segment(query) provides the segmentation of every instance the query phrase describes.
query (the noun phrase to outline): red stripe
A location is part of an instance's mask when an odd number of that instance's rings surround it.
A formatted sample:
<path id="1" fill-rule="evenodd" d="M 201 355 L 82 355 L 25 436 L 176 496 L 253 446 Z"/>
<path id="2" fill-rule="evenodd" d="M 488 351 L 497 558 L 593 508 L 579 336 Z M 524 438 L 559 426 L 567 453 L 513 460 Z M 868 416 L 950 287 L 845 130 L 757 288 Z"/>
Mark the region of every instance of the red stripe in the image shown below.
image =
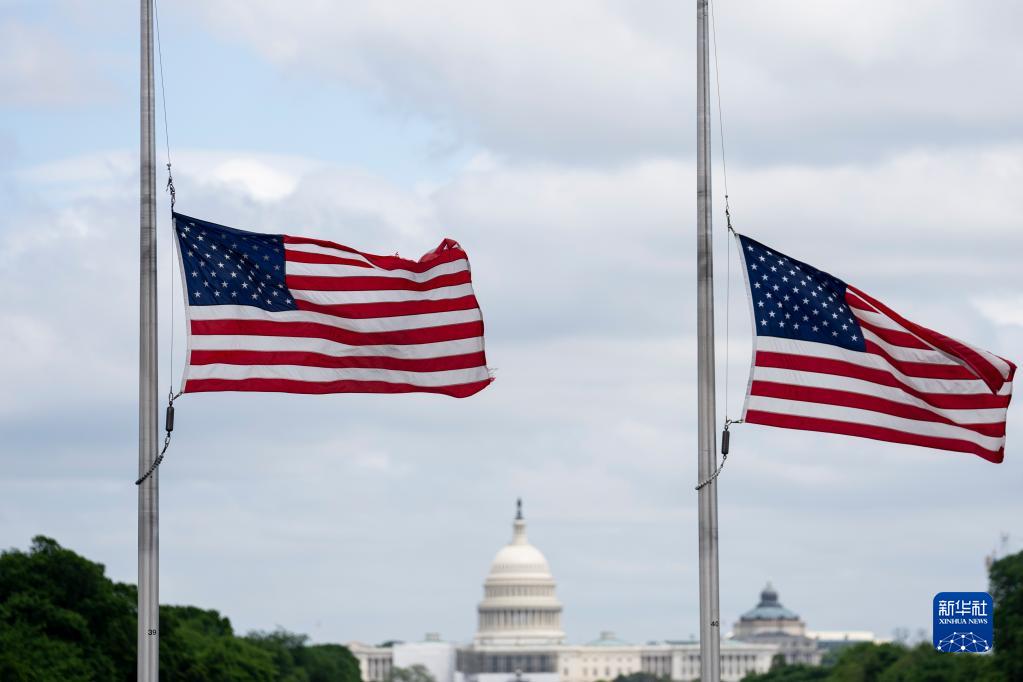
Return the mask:
<path id="1" fill-rule="evenodd" d="M 330 254 L 318 253 L 285 249 L 285 259 L 290 262 L 348 265 L 371 269 L 375 267 L 364 261 Z M 414 263 L 415 268 L 380 268 L 384 269 L 406 269 L 417 272 L 423 272 L 443 264 L 467 259 L 465 252 L 460 250 L 442 252 L 428 262 Z M 425 266 L 421 270 L 420 265 Z"/>
<path id="2" fill-rule="evenodd" d="M 1004 448 L 994 451 L 988 450 L 975 443 L 964 440 L 912 434 L 890 428 L 825 419 L 781 414 L 757 410 L 747 410 L 745 417 L 745 422 L 785 428 L 831 433 L 954 451 L 975 454 L 988 461 L 998 463 L 1002 461 L 1004 456 Z"/>
<path id="3" fill-rule="evenodd" d="M 858 323 L 864 328 L 870 330 L 883 340 L 893 345 L 909 348 L 927 350 L 933 350 L 933 347 L 912 334 L 904 331 L 885 328 L 863 319 L 857 316 Z"/>
<path id="4" fill-rule="evenodd" d="M 408 270 L 419 273 L 424 272 L 442 263 L 467 257 L 465 253 L 453 240 L 446 239 L 433 251 L 425 255 L 419 262 L 395 256 L 384 256 L 365 253 L 330 241 L 284 235 L 283 240 L 285 244 L 309 244 L 337 250 L 362 256 L 375 266 L 386 270 L 401 269 Z"/>
<path id="5" fill-rule="evenodd" d="M 322 276 L 286 275 L 286 285 L 294 290 L 329 291 L 369 291 L 398 290 L 423 292 L 445 287 L 471 283 L 470 274 L 468 270 L 449 274 L 440 275 L 423 282 L 418 282 L 408 279 L 396 277 L 358 276 Z"/>
<path id="6" fill-rule="evenodd" d="M 186 393 L 217 391 L 235 391 L 274 392 L 306 394 L 353 393 L 374 393 L 391 394 L 421 392 L 447 395 L 458 398 L 471 396 L 488 386 L 491 380 L 441 387 L 426 387 L 407 384 L 373 381 L 343 380 L 328 382 L 311 382 L 281 379 L 254 379 L 237 380 L 221 379 L 196 379 L 187 381 L 185 388 Z"/>
<path id="7" fill-rule="evenodd" d="M 422 359 L 413 359 L 382 356 L 347 356 L 341 357 L 301 351 L 194 350 L 190 354 L 190 365 L 226 364 L 235 365 L 292 365 L 335 369 L 350 368 L 361 368 L 423 372 L 458 370 L 487 366 L 484 352 Z"/>
<path id="8" fill-rule="evenodd" d="M 925 393 L 904 383 L 888 370 L 864 367 L 847 361 L 757 350 L 754 366 L 780 368 L 797 371 L 808 371 L 860 379 L 887 386 L 898 388 L 936 407 L 954 409 L 979 409 L 1008 407 L 1011 396 L 999 396 L 986 393 L 974 394 L 939 393 Z"/>
<path id="9" fill-rule="evenodd" d="M 891 365 L 906 375 L 922 378 L 955 379 L 971 380 L 978 377 L 964 366 L 953 364 L 943 364 L 900 360 L 893 357 L 881 346 L 870 340 L 865 340 L 866 352 L 881 356 Z"/>
<path id="10" fill-rule="evenodd" d="M 302 300 L 294 300 L 299 310 L 322 313 L 348 319 L 364 319 L 424 314 L 475 309 L 480 308 L 474 295 L 448 299 L 375 303 L 341 304 L 322 305 Z"/>
<path id="11" fill-rule="evenodd" d="M 289 262 L 325 264 L 333 264 L 360 267 L 367 269 L 372 270 L 373 266 L 364 261 L 355 259 L 350 259 L 332 255 L 303 251 L 285 250 L 285 260 Z"/>
<path id="12" fill-rule="evenodd" d="M 963 362 L 979 376 L 993 393 L 997 393 L 1007 381 L 1011 381 L 1015 371 L 1015 364 L 1009 363 L 1009 379 L 1002 376 L 1000 371 L 980 354 L 963 343 L 910 321 L 904 318 L 877 300 L 857 289 L 853 289 L 855 294 L 877 309 L 877 310 L 936 348 L 955 357 Z"/>
<path id="13" fill-rule="evenodd" d="M 815 387 L 800 386 L 756 380 L 751 383 L 750 395 L 760 396 L 861 409 L 914 420 L 947 424 L 970 430 L 985 436 L 1000 438 L 1005 436 L 1005 422 L 983 424 L 961 423 L 943 415 L 935 413 L 923 408 L 875 396 L 848 391 Z"/>
<path id="14" fill-rule="evenodd" d="M 193 320 L 190 325 L 192 334 L 219 335 L 246 335 L 315 338 L 325 339 L 349 345 L 394 345 L 425 344 L 483 336 L 483 323 L 479 321 L 400 331 L 361 333 L 313 322 L 285 322 L 254 320 Z"/>

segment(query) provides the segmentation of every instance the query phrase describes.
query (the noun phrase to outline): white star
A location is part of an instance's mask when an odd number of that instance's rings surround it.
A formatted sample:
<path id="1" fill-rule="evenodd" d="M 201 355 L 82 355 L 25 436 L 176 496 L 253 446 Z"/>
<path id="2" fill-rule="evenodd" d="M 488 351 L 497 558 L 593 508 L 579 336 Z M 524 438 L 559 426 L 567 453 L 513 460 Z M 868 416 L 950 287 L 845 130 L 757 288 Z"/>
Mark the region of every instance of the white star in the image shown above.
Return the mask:
<path id="1" fill-rule="evenodd" d="M 237 291 L 234 291 L 230 292 L 231 297 L 237 297 L 238 293 Z"/>
<path id="2" fill-rule="evenodd" d="M 809 321 L 809 317 L 805 315 L 803 317 L 803 321 Z"/>
<path id="3" fill-rule="evenodd" d="M 766 320 L 762 320 L 761 323 L 762 326 L 767 326 L 767 324 L 768 324 Z"/>
<path id="4" fill-rule="evenodd" d="M 197 291 L 192 295 L 196 298 L 199 298 L 201 294 L 199 293 L 201 292 Z"/>
<path id="5" fill-rule="evenodd" d="M 770 311 L 769 314 L 769 316 L 773 318 L 775 316 L 775 312 L 774 311 Z"/>
<path id="6" fill-rule="evenodd" d="M 219 297 L 220 295 L 220 294 L 219 290 L 217 290 L 213 292 L 216 297 Z"/>
<path id="7" fill-rule="evenodd" d="M 757 270 L 758 268 L 758 266 L 754 263 L 755 264 L 751 264 L 751 266 L 750 266 L 752 270 Z"/>
<path id="8" fill-rule="evenodd" d="M 857 335 L 854 335 L 850 338 L 854 341 L 856 341 L 858 339 Z"/>
<path id="9" fill-rule="evenodd" d="M 198 272 L 194 270 L 191 272 L 191 276 L 194 278 L 198 277 Z"/>
<path id="10" fill-rule="evenodd" d="M 747 248 L 748 251 L 752 252 L 754 250 L 752 246 L 753 245 L 748 245 Z"/>
<path id="11" fill-rule="evenodd" d="M 799 326 L 799 324 L 797 323 L 793 323 L 793 329 L 794 329 L 798 330 Z"/>
<path id="12" fill-rule="evenodd" d="M 757 301 L 758 307 L 763 307 L 764 305 L 763 301 Z"/>
<path id="13" fill-rule="evenodd" d="M 788 278 L 787 276 L 783 276 L 782 279 L 783 282 L 788 282 Z"/>
<path id="14" fill-rule="evenodd" d="M 767 259 L 762 255 L 759 258 L 760 261 L 763 262 Z"/>
<path id="15" fill-rule="evenodd" d="M 242 288 L 245 289 L 250 285 L 246 282 L 242 282 Z"/>
<path id="16" fill-rule="evenodd" d="M 784 321 L 780 321 L 779 324 L 780 327 L 783 328 L 785 327 L 785 323 Z"/>
<path id="17" fill-rule="evenodd" d="M 833 336 L 838 336 L 838 332 L 836 331 L 834 331 L 832 332 Z"/>
<path id="18" fill-rule="evenodd" d="M 762 285 L 758 282 L 755 282 L 754 285 L 755 288 L 760 288 L 761 286 Z"/>
<path id="19" fill-rule="evenodd" d="M 778 269 L 774 266 L 771 266 L 771 270 L 772 272 L 776 272 L 777 270 Z"/>
<path id="20" fill-rule="evenodd" d="M 776 284 L 771 288 L 775 291 L 778 291 L 780 287 L 778 287 L 780 286 Z"/>
<path id="21" fill-rule="evenodd" d="M 843 324 L 842 326 L 842 330 L 844 331 L 848 329 L 848 325 Z"/>
<path id="22" fill-rule="evenodd" d="M 812 331 L 817 332 L 819 328 L 817 326 L 813 326 L 812 329 Z"/>

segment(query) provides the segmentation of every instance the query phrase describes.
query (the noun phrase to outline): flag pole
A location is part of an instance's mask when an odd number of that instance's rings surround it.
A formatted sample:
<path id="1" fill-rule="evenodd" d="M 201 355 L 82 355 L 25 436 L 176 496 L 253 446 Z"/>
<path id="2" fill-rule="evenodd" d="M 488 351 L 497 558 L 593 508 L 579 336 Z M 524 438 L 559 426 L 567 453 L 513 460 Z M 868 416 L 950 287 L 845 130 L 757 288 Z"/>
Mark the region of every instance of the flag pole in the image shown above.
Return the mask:
<path id="1" fill-rule="evenodd" d="M 141 43 L 140 66 L 140 322 L 139 351 L 139 478 L 148 471 L 156 455 L 158 435 L 157 305 L 155 155 L 153 52 L 153 0 L 141 0 L 140 25 Z M 153 471 L 138 487 L 138 606 L 137 633 L 137 681 L 142 682 L 159 682 L 159 597 L 158 471 Z"/>
<path id="2" fill-rule="evenodd" d="M 715 378 L 712 226 L 711 209 L 709 79 L 708 0 L 697 0 L 697 97 L 698 101 L 697 180 L 697 305 L 698 367 L 698 481 L 707 481 L 716 469 L 717 457 L 715 401 Z M 699 583 L 700 587 L 700 653 L 702 682 L 720 682 L 720 636 L 717 497 L 716 481 L 711 481 L 698 490 Z"/>

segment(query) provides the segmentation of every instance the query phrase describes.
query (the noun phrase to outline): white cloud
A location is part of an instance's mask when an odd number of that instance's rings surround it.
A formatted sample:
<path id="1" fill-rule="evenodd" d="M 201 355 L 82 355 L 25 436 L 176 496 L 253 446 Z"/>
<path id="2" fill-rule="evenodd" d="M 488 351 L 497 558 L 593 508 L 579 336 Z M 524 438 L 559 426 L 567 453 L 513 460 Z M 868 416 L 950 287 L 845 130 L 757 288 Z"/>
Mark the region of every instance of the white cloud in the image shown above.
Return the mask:
<path id="1" fill-rule="evenodd" d="M 423 4 L 395 2 L 353 3 L 220 0 L 193 4 L 193 10 L 216 34 L 233 36 L 288 73 L 373 93 L 392 110 L 425 114 L 463 140 L 519 158 L 552 158 L 589 162 L 665 156 L 691 148 L 694 129 L 685 123 L 693 112 L 695 11 L 678 3 L 605 1 L 464 3 L 453 0 Z M 953 2 L 840 2 L 808 4 L 791 1 L 768 3 L 717 4 L 717 32 L 730 152 L 738 157 L 768 159 L 873 158 L 887 149 L 973 138 L 1000 139 L 1019 137 L 1023 91 L 1004 85 L 1017 79 L 1012 66 L 1023 60 L 1023 48 L 1012 31 L 1023 19 L 1023 11 L 1012 5 L 987 3 L 982 11 Z"/>
<path id="2" fill-rule="evenodd" d="M 51 27 L 10 19 L 0 21 L 0 105 L 56 108 L 97 101 L 110 90 L 110 83 L 102 78 L 90 54 L 75 51 Z"/>

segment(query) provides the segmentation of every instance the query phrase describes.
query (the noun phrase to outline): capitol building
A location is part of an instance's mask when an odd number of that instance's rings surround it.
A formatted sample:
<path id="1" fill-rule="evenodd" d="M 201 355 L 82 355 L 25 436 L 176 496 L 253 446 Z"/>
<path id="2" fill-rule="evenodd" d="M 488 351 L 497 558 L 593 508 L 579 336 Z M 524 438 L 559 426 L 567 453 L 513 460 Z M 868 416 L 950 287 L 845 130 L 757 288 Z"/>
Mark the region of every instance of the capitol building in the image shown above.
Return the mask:
<path id="1" fill-rule="evenodd" d="M 461 645 L 441 640 L 437 634 L 428 634 L 424 642 L 372 646 L 356 642 L 347 644 L 360 663 L 363 682 L 387 682 L 392 669 L 423 665 L 438 682 L 610 682 L 618 676 L 641 672 L 678 682 L 698 679 L 700 658 L 698 641 L 667 641 L 633 644 L 617 639 L 612 632 L 602 632 L 597 640 L 581 645 L 568 644 L 562 625 L 562 604 L 557 596 L 555 580 L 544 554 L 529 542 L 520 500 L 514 521 L 511 541 L 497 552 L 483 585 L 483 597 L 478 606 L 476 635 L 471 643 Z M 737 622 L 735 636 L 721 640 L 722 680 L 737 681 L 752 672 L 767 672 L 776 654 L 782 654 L 791 662 L 819 663 L 823 650 L 795 614 L 780 606 L 777 593 L 769 586 L 761 596 L 761 603 Z"/>

